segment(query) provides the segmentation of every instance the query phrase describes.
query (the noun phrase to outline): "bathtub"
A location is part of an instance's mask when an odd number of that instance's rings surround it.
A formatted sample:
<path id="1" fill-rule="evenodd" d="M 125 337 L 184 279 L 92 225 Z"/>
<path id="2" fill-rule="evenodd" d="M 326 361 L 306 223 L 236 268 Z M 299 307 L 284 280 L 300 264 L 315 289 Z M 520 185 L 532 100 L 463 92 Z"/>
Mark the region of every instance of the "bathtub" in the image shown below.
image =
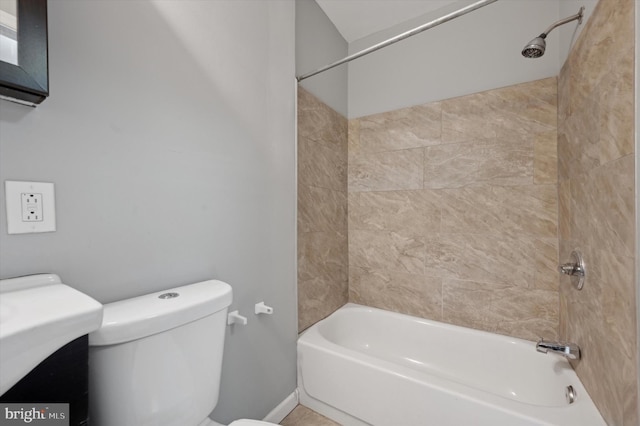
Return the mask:
<path id="1" fill-rule="evenodd" d="M 435 426 L 517 426 L 540 425 L 576 426 L 607 425 L 604 421 L 567 360 L 558 355 L 538 353 L 533 342 L 418 318 L 353 304 L 347 304 L 303 333 L 298 342 L 298 380 L 300 403 L 344 425 Z M 576 396 L 573 404 L 568 402 L 566 391 L 569 385 L 573 387 Z"/>

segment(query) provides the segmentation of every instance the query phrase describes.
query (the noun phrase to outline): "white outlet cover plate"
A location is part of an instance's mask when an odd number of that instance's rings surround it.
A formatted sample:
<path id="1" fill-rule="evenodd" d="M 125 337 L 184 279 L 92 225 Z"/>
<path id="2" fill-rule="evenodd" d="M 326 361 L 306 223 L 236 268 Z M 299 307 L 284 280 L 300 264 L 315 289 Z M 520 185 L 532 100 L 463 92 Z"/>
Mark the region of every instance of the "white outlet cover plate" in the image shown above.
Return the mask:
<path id="1" fill-rule="evenodd" d="M 34 233 L 51 232 L 56 231 L 55 205 L 54 183 L 19 181 L 5 181 L 5 193 L 7 225 L 8 234 Z M 32 193 L 42 194 L 42 221 L 23 221 L 22 208 L 22 194 L 27 194 Z"/>

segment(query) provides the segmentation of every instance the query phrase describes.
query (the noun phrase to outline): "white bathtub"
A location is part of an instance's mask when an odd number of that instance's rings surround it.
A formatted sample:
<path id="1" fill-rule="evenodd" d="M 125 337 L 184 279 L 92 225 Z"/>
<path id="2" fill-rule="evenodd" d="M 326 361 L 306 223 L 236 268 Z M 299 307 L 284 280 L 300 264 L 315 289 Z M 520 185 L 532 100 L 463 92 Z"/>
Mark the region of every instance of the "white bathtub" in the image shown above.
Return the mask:
<path id="1" fill-rule="evenodd" d="M 422 319 L 353 304 L 347 304 L 327 318 L 308 329 L 298 340 L 298 377 L 300 403 L 344 425 L 435 426 L 516 426 L 539 425 L 578 426 L 606 425 L 569 363 L 559 355 L 538 353 L 533 342 Z M 575 401 L 569 405 L 565 392 L 569 384 L 576 392 Z"/>

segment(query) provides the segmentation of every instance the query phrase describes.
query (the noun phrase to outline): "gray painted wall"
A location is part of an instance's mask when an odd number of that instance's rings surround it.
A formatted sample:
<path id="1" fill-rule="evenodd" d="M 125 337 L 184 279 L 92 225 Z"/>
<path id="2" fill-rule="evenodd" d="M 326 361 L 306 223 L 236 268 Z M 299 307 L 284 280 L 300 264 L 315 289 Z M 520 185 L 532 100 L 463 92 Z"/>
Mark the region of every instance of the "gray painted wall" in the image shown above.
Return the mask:
<path id="1" fill-rule="evenodd" d="M 559 33 L 554 31 L 548 38 L 547 51 L 543 57 L 535 60 L 523 58 L 520 53 L 526 42 L 539 34 L 559 18 L 558 0 L 506 0 L 497 2 L 352 62 L 348 65 L 349 119 L 371 114 L 464 95 L 558 75 L 559 69 Z M 429 13 L 359 40 L 349 43 L 349 55 L 473 2 L 465 0 L 457 3 L 446 9 Z"/>
<path id="2" fill-rule="evenodd" d="M 57 233 L 7 236 L 3 184 L 0 199 L 0 274 L 2 278 L 44 272 L 58 273 L 65 282 L 104 303 L 211 278 L 227 281 L 234 287 L 233 308 L 250 317 L 248 326 L 228 329 L 220 400 L 212 418 L 225 423 L 237 417 L 261 418 L 296 388 L 296 222 L 295 157 L 294 4 L 291 0 L 251 1 L 133 1 L 125 2 L 58 0 L 49 3 L 50 98 L 34 109 L 0 100 L 0 179 L 54 182 L 56 186 Z M 262 300 L 276 309 L 273 316 L 254 317 L 252 305 Z"/>
<path id="3" fill-rule="evenodd" d="M 636 51 L 635 60 L 635 100 L 634 104 L 635 110 L 635 153 L 636 157 L 635 162 L 635 170 L 636 180 L 635 184 L 636 192 L 635 207 L 636 221 L 636 254 L 640 246 L 640 234 L 637 230 L 640 229 L 640 199 L 638 196 L 640 185 L 640 97 L 640 6 L 636 2 L 635 13 L 635 47 Z M 637 314 L 640 310 L 640 256 L 636 255 L 636 314 L 637 326 L 636 330 L 640 330 L 640 315 Z M 640 356 L 636 356 L 638 365 L 637 371 L 638 375 L 637 382 L 640 390 Z M 637 406 L 638 412 L 638 418 L 640 418 L 640 392 L 638 392 L 638 402 Z M 640 354 L 640 338 L 636 340 L 638 345 L 636 354 Z"/>
<path id="4" fill-rule="evenodd" d="M 323 11 L 314 0 L 296 0 L 296 75 L 304 74 L 341 59 L 347 55 L 349 47 L 347 43 Z M 348 69 L 347 65 L 343 65 L 304 80 L 299 84 L 333 109 L 346 117 L 348 108 L 347 97 L 348 93 L 347 86 Z"/>

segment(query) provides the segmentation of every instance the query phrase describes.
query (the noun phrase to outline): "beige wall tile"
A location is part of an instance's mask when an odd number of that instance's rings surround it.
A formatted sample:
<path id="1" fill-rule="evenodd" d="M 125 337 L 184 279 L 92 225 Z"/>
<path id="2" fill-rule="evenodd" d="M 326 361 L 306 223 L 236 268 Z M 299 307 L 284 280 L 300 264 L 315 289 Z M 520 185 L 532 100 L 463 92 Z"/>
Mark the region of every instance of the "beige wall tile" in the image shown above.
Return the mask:
<path id="1" fill-rule="evenodd" d="M 310 93 L 299 87 L 298 90 L 298 138 L 309 139 L 337 150 L 346 154 L 347 146 L 347 119 L 323 103 Z"/>
<path id="2" fill-rule="evenodd" d="M 524 185 L 533 183 L 533 142 L 517 143 L 510 141 L 491 139 L 493 140 L 480 140 L 472 142 L 433 146 L 424 148 L 424 188 L 455 188 L 469 185 L 473 186 L 490 184 L 497 185 Z"/>
<path id="3" fill-rule="evenodd" d="M 604 164 L 617 159 L 633 152 L 634 146 L 634 115 L 629 113 L 634 109 L 634 77 L 633 73 L 634 67 L 634 50 L 630 50 L 619 59 L 618 63 L 614 64 L 611 71 L 598 86 L 599 98 L 598 110 L 599 114 L 599 128 L 600 162 Z"/>
<path id="4" fill-rule="evenodd" d="M 537 289 L 550 290 L 558 292 L 559 278 L 558 265 L 560 264 L 559 259 L 559 250 L 557 237 L 553 238 L 539 238 L 535 240 L 534 287 Z"/>
<path id="5" fill-rule="evenodd" d="M 341 139 L 341 133 L 339 127 L 332 123 L 333 118 L 331 111 L 327 109 L 312 109 L 306 110 L 302 109 L 298 111 L 298 137 L 311 140 L 323 144 L 336 150 L 344 149 Z"/>
<path id="6" fill-rule="evenodd" d="M 443 233 L 479 233 L 492 234 L 527 235 L 543 237 L 557 237 L 557 191 L 555 185 L 528 185 L 524 186 L 503 187 L 499 186 L 467 187 L 458 189 L 449 189 L 440 191 L 440 206 L 442 213 L 442 224 L 441 228 Z"/>
<path id="7" fill-rule="evenodd" d="M 363 153 L 349 158 L 348 183 L 349 191 L 376 191 L 422 189 L 423 181 L 423 149 L 407 149 L 409 150 L 390 151 L 378 153 Z"/>
<path id="8" fill-rule="evenodd" d="M 348 253 L 347 230 L 347 120 L 300 87 L 298 93 L 298 324 L 300 332 L 330 314 L 348 301 Z"/>
<path id="9" fill-rule="evenodd" d="M 459 323 L 511 335 L 532 337 L 557 335 L 558 315 L 558 255 L 557 142 L 557 79 L 550 78 L 533 82 L 367 117 L 350 121 L 349 164 L 349 238 L 350 300 L 407 313 L 420 313 L 420 290 L 446 281 L 483 283 L 485 288 L 475 288 L 476 296 L 486 294 L 493 302 L 500 316 Z M 515 312 L 507 305 L 521 297 L 527 301 L 528 316 Z M 463 307 L 457 308 L 452 303 L 451 318 L 474 314 Z M 424 161 L 423 182 L 417 182 L 414 166 Z M 434 319 L 437 311 L 421 314 Z M 432 302 L 423 306 L 447 308 Z M 556 304 L 547 303 L 555 297 Z"/>
<path id="10" fill-rule="evenodd" d="M 546 318 L 540 317 L 522 320 L 508 320 L 499 322 L 496 328 L 496 333 L 511 336 L 518 337 L 526 340 L 537 341 L 542 337 L 549 340 L 556 339 L 557 333 L 558 322 L 557 318 Z M 544 300 L 537 300 L 533 303 L 544 303 Z M 557 292 L 553 302 L 557 304 Z M 546 303 L 552 303 L 548 299 Z"/>
<path id="11" fill-rule="evenodd" d="M 496 137 L 501 139 L 521 141 L 528 141 L 535 140 L 537 135 L 555 131 L 557 127 L 556 120 L 556 105 L 542 102 L 529 104 L 525 109 L 518 109 L 523 106 L 515 104 L 508 104 L 504 105 L 504 109 L 495 111 L 500 115 L 495 121 L 496 129 Z"/>
<path id="12" fill-rule="evenodd" d="M 298 106 L 297 104 L 298 111 L 323 108 L 322 102 L 312 94 L 303 88 L 298 86 L 297 94 L 297 98 Z M 302 121 L 299 115 L 298 117 L 298 122 Z"/>
<path id="13" fill-rule="evenodd" d="M 580 362 L 573 364 L 576 371 L 599 410 L 607 424 L 613 425 L 624 424 L 625 400 L 629 397 L 623 393 L 628 389 L 633 389 L 630 385 L 635 379 L 635 368 L 625 356 L 621 354 L 615 346 L 610 346 L 606 336 L 596 331 L 585 334 L 585 340 L 588 344 L 582 351 L 583 356 Z M 593 343 L 600 342 L 600 347 Z"/>
<path id="14" fill-rule="evenodd" d="M 589 332 L 592 328 L 597 330 L 613 342 L 629 359 L 634 356 L 636 343 L 635 326 L 636 317 L 635 306 L 635 300 L 627 296 L 634 293 L 635 281 L 634 282 L 635 271 L 634 258 L 619 255 L 603 248 L 562 241 L 566 251 L 572 250 L 576 246 L 580 248 L 587 264 L 587 278 L 583 290 L 577 291 L 571 286 L 568 278 L 562 277 L 562 297 L 569 301 L 568 312 L 583 319 L 581 323 L 573 322 L 569 327 L 572 331 Z M 584 350 L 592 350 L 586 345 Z M 597 340 L 594 344 L 601 345 Z M 584 311 L 579 309 L 585 307 Z"/>
<path id="15" fill-rule="evenodd" d="M 553 291 L 531 289 L 525 290 L 519 288 L 496 284 L 446 279 L 443 282 L 443 320 L 458 325 L 504 334 L 531 340 L 544 336 L 554 340 L 557 336 L 558 304 L 557 292 Z"/>
<path id="16" fill-rule="evenodd" d="M 558 152 L 558 181 L 563 182 L 568 180 L 570 175 L 570 168 L 571 164 L 575 159 L 575 155 L 572 150 L 572 147 L 567 134 L 564 128 L 564 123 L 560 123 L 558 130 L 557 150 Z"/>
<path id="17" fill-rule="evenodd" d="M 569 88 L 570 86 L 569 81 L 572 75 L 571 60 L 566 60 L 563 66 L 558 77 L 557 97 L 558 99 L 558 127 L 571 115 L 570 107 L 570 93 Z"/>
<path id="18" fill-rule="evenodd" d="M 605 53 L 613 50 L 613 39 L 609 37 L 598 39 L 593 38 L 593 32 L 588 30 L 594 27 L 592 25 L 596 20 L 590 19 L 581 33 L 585 35 L 580 37 L 569 58 L 570 64 L 572 71 L 568 81 L 570 97 L 569 98 L 570 110 L 574 113 L 576 112 L 587 103 L 585 100 L 609 68 L 608 63 L 610 57 Z M 596 10 L 592 16 L 597 16 Z"/>
<path id="19" fill-rule="evenodd" d="M 553 184 L 557 182 L 558 178 L 557 138 L 557 130 L 540 133 L 536 136 L 534 143 L 534 184 Z"/>
<path id="20" fill-rule="evenodd" d="M 327 146 L 305 138 L 299 138 L 298 143 L 298 185 L 313 186 L 346 192 L 347 182 L 347 160 L 346 155 Z"/>
<path id="21" fill-rule="evenodd" d="M 626 385 L 623 391 L 623 426 L 637 426 L 640 422 L 638 416 L 639 416 L 638 409 L 638 402 L 636 396 L 638 393 L 638 383 L 634 380 L 629 380 L 627 375 Z M 631 361 L 630 365 L 638 365 L 632 361 Z M 629 373 L 633 374 L 633 366 Z"/>
<path id="22" fill-rule="evenodd" d="M 557 127 L 557 84 L 555 77 L 536 81 L 442 101 L 442 143 L 461 142 L 482 139 L 531 137 L 536 134 L 553 130 Z"/>
<path id="23" fill-rule="evenodd" d="M 560 103 L 558 149 L 560 248 L 560 259 L 567 259 L 571 249 L 580 248 L 587 264 L 587 277 L 583 290 L 576 291 L 565 276 L 560 279 L 560 330 L 562 338 L 576 342 L 582 347 L 583 359 L 573 365 L 606 422 L 611 425 L 638 424 L 637 344 L 635 290 L 635 206 L 633 84 L 634 4 L 633 0 L 606 0 L 598 3 L 561 72 L 559 79 Z"/>
<path id="24" fill-rule="evenodd" d="M 561 123 L 558 151 L 560 155 L 560 176 L 564 178 L 588 173 L 594 168 L 615 160 L 632 152 L 634 141 L 633 134 L 634 128 L 633 115 L 628 112 L 633 110 L 633 52 L 629 51 L 611 66 L 610 71 L 591 89 L 589 95 L 582 96 L 583 103 L 572 107 L 577 110 Z"/>
<path id="25" fill-rule="evenodd" d="M 406 231 L 424 235 L 431 232 L 439 232 L 441 219 L 441 196 L 437 191 L 421 190 L 409 191 L 357 192 L 350 193 L 348 202 L 349 230 L 381 230 Z"/>
<path id="26" fill-rule="evenodd" d="M 589 175 L 581 175 L 571 181 L 571 191 L 572 237 L 581 240 L 594 247 L 601 247 L 626 256 L 634 256 L 635 250 L 635 212 L 634 159 L 632 154 L 603 166 L 595 169 Z"/>
<path id="27" fill-rule="evenodd" d="M 565 180 L 558 183 L 558 226 L 559 238 L 566 240 L 570 239 L 571 231 L 571 199 L 570 180 Z"/>
<path id="28" fill-rule="evenodd" d="M 346 193 L 329 189 L 309 186 L 299 186 L 298 191 L 298 232 L 338 231 L 346 234 L 347 220 L 347 198 Z"/>
<path id="29" fill-rule="evenodd" d="M 353 119 L 348 121 L 348 152 L 349 156 L 359 154 L 361 150 L 360 143 L 360 119 Z"/>
<path id="30" fill-rule="evenodd" d="M 600 145 L 598 141 L 599 130 L 596 124 L 585 125 L 574 116 L 571 116 L 559 130 L 561 132 L 558 137 L 559 173 L 559 179 L 567 179 L 572 176 L 587 174 L 592 170 L 600 166 Z M 597 111 L 584 111 L 584 115 L 589 117 L 584 119 L 592 123 L 597 123 Z"/>
<path id="31" fill-rule="evenodd" d="M 636 323 L 635 304 L 635 300 L 629 298 L 626 296 L 634 291 L 634 281 L 617 281 L 604 279 L 602 286 L 608 290 L 603 293 L 602 306 L 602 311 L 604 319 L 604 330 L 609 337 L 609 341 L 615 344 L 619 342 L 619 349 L 628 360 L 635 358 L 636 344 L 637 335 L 635 336 Z M 629 263 L 632 263 L 633 259 L 623 259 Z"/>
<path id="32" fill-rule="evenodd" d="M 609 0 L 599 2 L 582 32 L 569 58 L 574 69 L 569 83 L 571 110 L 575 112 L 585 103 L 585 96 L 590 93 L 610 70 L 610 65 L 633 48 L 634 38 L 634 0 Z"/>
<path id="33" fill-rule="evenodd" d="M 348 281 L 338 282 L 322 277 L 314 277 L 312 280 L 298 281 L 298 330 L 300 332 L 322 319 L 326 317 L 345 304 L 348 299 Z"/>
<path id="34" fill-rule="evenodd" d="M 425 259 L 425 274 L 429 276 L 498 284 L 526 288 L 535 288 L 535 263 L 537 242 L 535 238 L 522 236 L 517 238 L 504 235 L 474 234 L 440 234 L 427 237 L 425 241 L 426 252 Z"/>
<path id="35" fill-rule="evenodd" d="M 497 135 L 495 122 L 499 115 L 493 109 L 490 103 L 490 96 L 486 92 L 445 100 L 441 102 L 442 112 L 442 139 L 443 143 L 463 142 L 481 139 L 494 139 Z"/>
<path id="36" fill-rule="evenodd" d="M 369 306 L 401 313 L 440 321 L 442 308 L 442 284 L 440 279 L 417 274 L 400 273 L 396 271 L 371 270 L 354 266 L 349 268 L 349 301 Z"/>
<path id="37" fill-rule="evenodd" d="M 356 266 L 367 269 L 375 269 L 414 274 L 424 274 L 425 252 L 425 246 L 424 237 L 418 235 L 392 231 L 371 231 L 349 230 L 349 264 L 351 268 Z"/>
<path id="38" fill-rule="evenodd" d="M 496 292 L 507 287 L 469 281 L 464 281 L 448 279 L 443 279 L 443 320 L 448 323 L 492 332 L 496 332 L 496 325 L 499 319 L 491 306 Z"/>
<path id="39" fill-rule="evenodd" d="M 348 256 L 347 235 L 329 230 L 328 232 L 317 232 L 299 233 L 298 238 L 298 279 L 302 281 L 308 281 L 318 277 L 322 277 L 328 280 L 343 282 L 348 279 Z"/>
<path id="40" fill-rule="evenodd" d="M 363 152 L 375 152 L 399 150 L 438 144 L 441 144 L 441 107 L 439 103 L 421 105 L 364 117 L 360 119 L 360 146 Z"/>
<path id="41" fill-rule="evenodd" d="M 540 122 L 555 126 L 557 119 L 556 109 L 558 101 L 557 94 L 557 77 L 552 77 L 491 90 L 484 93 L 491 98 L 490 102 L 493 107 L 502 111 L 515 111 L 519 113 L 523 111 L 527 111 L 527 116 Z M 531 110 L 544 111 L 542 114 L 535 113 Z"/>

